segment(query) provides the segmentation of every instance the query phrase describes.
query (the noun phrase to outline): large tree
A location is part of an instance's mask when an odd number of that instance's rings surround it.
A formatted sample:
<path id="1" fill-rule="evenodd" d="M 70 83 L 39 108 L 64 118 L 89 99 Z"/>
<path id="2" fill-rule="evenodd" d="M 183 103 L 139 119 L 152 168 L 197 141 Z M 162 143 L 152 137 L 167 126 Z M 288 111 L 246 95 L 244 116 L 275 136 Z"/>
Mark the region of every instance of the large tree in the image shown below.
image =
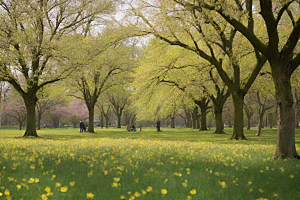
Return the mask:
<path id="1" fill-rule="evenodd" d="M 261 69 L 266 61 L 265 56 L 253 52 L 253 48 L 247 44 L 246 40 L 238 34 L 236 29 L 225 23 L 220 23 L 220 17 L 214 16 L 202 10 L 194 5 L 196 1 L 187 1 L 173 0 L 154 2 L 149 2 L 145 0 L 137 6 L 131 3 L 132 12 L 144 21 L 146 27 L 143 27 L 143 31 L 153 35 L 168 44 L 179 46 L 197 55 L 208 63 L 216 68 L 223 81 L 227 86 L 232 96 L 234 107 L 234 123 L 232 139 L 246 139 L 243 130 L 243 100 Z M 237 7 L 231 11 L 238 14 L 242 8 Z M 246 27 L 249 32 L 253 31 L 253 27 Z"/>
<path id="2" fill-rule="evenodd" d="M 300 64 L 300 54 L 298 46 L 300 35 L 300 26 L 299 1 L 294 0 L 286 1 L 264 0 L 255 1 L 249 0 L 246 1 L 246 8 L 243 6 L 241 1 L 237 1 L 236 5 L 242 12 L 246 11 L 248 14 L 248 18 L 243 20 L 237 13 L 230 12 L 231 8 L 224 2 L 228 1 L 217 2 L 197 1 L 197 3 L 190 1 L 175 0 L 177 2 L 200 12 L 204 9 L 209 10 L 223 18 L 232 26 L 236 29 L 251 43 L 254 48 L 268 60 L 271 68 L 273 81 L 275 86 L 275 96 L 277 104 L 277 143 L 275 153 L 275 158 L 300 158 L 296 150 L 295 141 L 295 114 L 293 104 L 293 97 L 291 89 L 291 76 Z M 261 31 L 253 31 L 253 19 L 256 14 L 260 15 L 259 19 L 264 25 L 263 31 L 267 34 L 265 38 Z M 258 9 L 260 13 L 256 13 Z"/>
<path id="3" fill-rule="evenodd" d="M 0 50 L 0 75 L 2 79 L 10 83 L 19 93 L 25 102 L 27 113 L 26 131 L 24 136 L 37 136 L 35 120 L 35 112 L 36 102 L 38 101 L 37 92 L 46 85 L 63 79 L 74 67 L 78 66 L 77 63 L 67 64 L 67 55 L 71 54 L 75 47 L 75 43 L 63 43 L 65 36 L 72 32 L 83 29 L 90 20 L 98 19 L 100 15 L 104 13 L 111 4 L 111 1 L 101 0 L 90 0 L 86 1 L 72 0 L 59 0 L 55 1 L 45 0 L 41 1 L 13 0 L 4 0 L 0 2 Z"/>

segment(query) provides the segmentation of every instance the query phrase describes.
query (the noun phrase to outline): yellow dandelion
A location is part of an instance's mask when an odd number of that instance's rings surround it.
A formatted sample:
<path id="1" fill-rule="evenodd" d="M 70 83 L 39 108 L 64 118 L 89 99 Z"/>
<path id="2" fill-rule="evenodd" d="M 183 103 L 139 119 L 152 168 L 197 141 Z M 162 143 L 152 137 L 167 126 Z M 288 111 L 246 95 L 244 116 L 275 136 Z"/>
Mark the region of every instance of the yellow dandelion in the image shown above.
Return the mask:
<path id="1" fill-rule="evenodd" d="M 226 186 L 226 182 L 222 181 L 224 182 L 220 182 L 219 180 L 219 184 L 223 187 L 221 188 L 225 188 Z"/>
<path id="2" fill-rule="evenodd" d="M 261 189 L 260 190 L 259 188 L 259 192 L 262 193 L 265 191 Z"/>
<path id="3" fill-rule="evenodd" d="M 60 189 L 61 192 L 66 192 L 68 189 L 68 187 L 66 186 L 62 187 Z"/>
<path id="4" fill-rule="evenodd" d="M 114 180 L 114 182 L 119 182 L 120 180 L 120 178 L 113 178 Z"/>
<path id="5" fill-rule="evenodd" d="M 132 196 L 128 199 L 130 200 L 134 200 L 135 198 L 136 197 Z"/>
<path id="6" fill-rule="evenodd" d="M 139 178 L 134 179 L 135 182 L 138 183 L 139 182 Z"/>
<path id="7" fill-rule="evenodd" d="M 34 167 L 36 166 L 32 165 L 30 167 L 32 170 L 36 168 Z"/>
<path id="8" fill-rule="evenodd" d="M 7 188 L 4 193 L 7 197 L 8 196 L 10 195 L 10 192 Z"/>
<path id="9" fill-rule="evenodd" d="M 86 196 L 87 194 L 87 198 L 93 198 L 94 196 L 94 194 L 92 193 L 87 193 Z"/>
<path id="10" fill-rule="evenodd" d="M 75 181 L 69 183 L 72 188 L 75 184 Z"/>
<path id="11" fill-rule="evenodd" d="M 191 196 L 187 196 L 187 200 L 192 200 L 192 197 Z"/>
<path id="12" fill-rule="evenodd" d="M 167 194 L 167 189 L 161 189 L 161 193 L 164 195 Z"/>
<path id="13" fill-rule="evenodd" d="M 196 190 L 194 189 L 193 188 L 190 192 L 191 195 L 195 195 L 196 194 Z"/>
<path id="14" fill-rule="evenodd" d="M 253 183 L 250 181 L 248 181 L 248 185 L 251 185 Z"/>
<path id="15" fill-rule="evenodd" d="M 46 187 L 44 190 L 48 193 L 51 191 L 50 187 Z"/>
<path id="16" fill-rule="evenodd" d="M 278 196 L 277 192 L 276 194 L 272 195 L 277 198 Z"/>
<path id="17" fill-rule="evenodd" d="M 125 199 L 125 197 L 126 196 L 122 195 L 120 197 L 121 200 Z"/>
<path id="18" fill-rule="evenodd" d="M 42 194 L 41 196 L 42 200 L 47 200 L 48 199 L 46 195 L 47 194 Z"/>
<path id="19" fill-rule="evenodd" d="M 56 187 L 60 187 L 61 185 L 61 183 L 57 182 L 56 185 Z"/>
<path id="20" fill-rule="evenodd" d="M 48 192 L 46 195 L 47 196 L 53 196 L 53 193 Z"/>
<path id="21" fill-rule="evenodd" d="M 19 190 L 21 189 L 21 185 L 17 184 L 19 185 L 16 185 L 18 191 Z"/>
<path id="22" fill-rule="evenodd" d="M 292 174 L 291 173 L 290 178 L 294 178 L 294 175 Z"/>
<path id="23" fill-rule="evenodd" d="M 182 185 L 183 187 L 187 187 L 187 183 L 185 182 L 183 182 Z"/>
<path id="24" fill-rule="evenodd" d="M 39 182 L 39 179 L 37 178 L 35 178 L 34 182 L 37 183 Z"/>
<path id="25" fill-rule="evenodd" d="M 0 192 L 0 196 L 3 196 L 3 193 Z"/>
<path id="26" fill-rule="evenodd" d="M 135 192 L 134 196 L 137 197 L 141 196 L 142 195 L 138 192 Z"/>
<path id="27" fill-rule="evenodd" d="M 118 183 L 114 182 L 113 181 L 112 187 L 118 187 Z"/>
<path id="28" fill-rule="evenodd" d="M 249 192 L 253 192 L 253 191 L 252 187 L 249 191 Z"/>
<path id="29" fill-rule="evenodd" d="M 144 190 L 141 191 L 144 196 L 147 192 Z"/>
<path id="30" fill-rule="evenodd" d="M 108 170 L 104 170 L 103 172 L 105 176 L 106 175 L 108 174 Z"/>
<path id="31" fill-rule="evenodd" d="M 146 190 L 147 192 L 151 192 L 153 188 L 150 186 L 148 186 Z"/>

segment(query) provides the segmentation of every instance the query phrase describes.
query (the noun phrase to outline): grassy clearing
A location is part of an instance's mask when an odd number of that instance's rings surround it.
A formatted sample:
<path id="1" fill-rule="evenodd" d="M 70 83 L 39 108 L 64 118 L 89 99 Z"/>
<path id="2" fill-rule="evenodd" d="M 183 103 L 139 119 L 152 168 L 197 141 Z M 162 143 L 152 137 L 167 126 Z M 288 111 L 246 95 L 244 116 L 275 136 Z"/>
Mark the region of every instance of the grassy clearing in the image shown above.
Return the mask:
<path id="1" fill-rule="evenodd" d="M 231 130 L 227 129 L 227 135 L 214 135 L 212 131 L 202 132 L 185 128 L 171 129 L 164 128 L 162 133 L 157 133 L 154 128 L 143 128 L 143 132 L 127 132 L 122 129 L 103 129 L 97 128 L 95 134 L 85 133 L 79 133 L 79 129 L 44 129 L 37 132 L 45 139 L 17 139 L 13 137 L 24 135 L 24 131 L 0 129 L 0 199 L 102 199 L 215 199 L 300 199 L 300 162 L 293 160 L 272 160 L 272 156 L 276 142 L 276 130 L 264 130 L 261 137 L 255 136 L 255 130 L 246 131 L 247 141 L 234 141 L 228 140 Z M 300 131 L 296 135 L 297 149 L 300 153 Z"/>

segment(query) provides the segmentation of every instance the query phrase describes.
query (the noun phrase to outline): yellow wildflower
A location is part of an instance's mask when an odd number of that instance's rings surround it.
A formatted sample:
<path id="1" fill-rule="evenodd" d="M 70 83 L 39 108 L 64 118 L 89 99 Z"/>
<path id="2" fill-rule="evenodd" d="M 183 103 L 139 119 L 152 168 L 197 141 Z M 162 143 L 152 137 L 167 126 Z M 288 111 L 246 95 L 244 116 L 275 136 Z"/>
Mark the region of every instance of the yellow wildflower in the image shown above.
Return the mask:
<path id="1" fill-rule="evenodd" d="M 62 187 L 60 189 L 61 192 L 66 192 L 68 189 L 68 187 L 66 186 Z"/>
<path id="2" fill-rule="evenodd" d="M 145 190 L 148 192 L 151 192 L 152 191 L 152 187 L 151 186 L 147 186 L 149 187 Z"/>
<path id="3" fill-rule="evenodd" d="M 164 195 L 167 194 L 167 189 L 161 189 L 161 193 Z"/>
<path id="4" fill-rule="evenodd" d="M 191 195 L 195 195 L 196 194 L 196 190 L 194 189 L 193 188 L 190 192 Z"/>
<path id="5" fill-rule="evenodd" d="M 75 184 L 75 181 L 69 183 L 71 187 L 72 185 L 72 188 Z"/>
<path id="6" fill-rule="evenodd" d="M 48 193 L 51 191 L 50 187 L 46 187 L 44 190 Z"/>
<path id="7" fill-rule="evenodd" d="M 48 199 L 46 195 L 44 194 L 41 195 L 42 200 L 47 200 Z"/>
<path id="8" fill-rule="evenodd" d="M 87 198 L 93 198 L 94 196 L 94 194 L 92 193 L 87 193 L 86 196 L 87 194 Z"/>

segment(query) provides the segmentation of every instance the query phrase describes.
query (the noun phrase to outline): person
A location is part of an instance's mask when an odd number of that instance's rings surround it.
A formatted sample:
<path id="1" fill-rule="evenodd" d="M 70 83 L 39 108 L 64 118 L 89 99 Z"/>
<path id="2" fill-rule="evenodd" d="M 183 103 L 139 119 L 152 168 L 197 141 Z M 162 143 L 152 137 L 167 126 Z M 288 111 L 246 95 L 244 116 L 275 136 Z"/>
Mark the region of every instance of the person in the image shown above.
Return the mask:
<path id="1" fill-rule="evenodd" d="M 159 117 L 156 123 L 157 132 L 160 132 L 160 122 Z"/>
<path id="2" fill-rule="evenodd" d="M 136 131 L 136 128 L 134 124 L 131 126 L 131 131 Z"/>
<path id="3" fill-rule="evenodd" d="M 84 130 L 85 128 L 85 126 L 83 121 L 80 121 L 80 132 L 81 134 Z"/>

